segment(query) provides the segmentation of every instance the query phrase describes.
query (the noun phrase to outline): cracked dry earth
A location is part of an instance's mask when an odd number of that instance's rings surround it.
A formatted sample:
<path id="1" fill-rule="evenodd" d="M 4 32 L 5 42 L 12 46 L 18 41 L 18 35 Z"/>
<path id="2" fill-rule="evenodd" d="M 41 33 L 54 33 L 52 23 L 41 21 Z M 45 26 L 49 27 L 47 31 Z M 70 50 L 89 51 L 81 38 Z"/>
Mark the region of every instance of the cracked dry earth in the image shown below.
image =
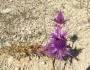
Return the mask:
<path id="1" fill-rule="evenodd" d="M 90 30 L 90 1 L 88 0 L 48 0 L 0 0 L 0 70 L 90 70 Z M 64 25 L 63 29 L 68 30 L 70 30 L 69 34 L 67 35 L 68 43 L 71 47 L 72 49 L 70 50 L 72 54 L 75 57 L 65 58 L 67 60 L 59 61 L 61 60 L 51 58 L 46 56 L 41 56 L 43 55 L 37 56 L 36 54 L 32 54 L 29 50 L 28 53 L 29 54 L 28 57 L 25 51 L 21 51 L 23 49 L 20 49 L 21 47 L 25 49 L 26 48 L 19 45 L 23 45 L 22 44 L 26 46 L 25 44 L 29 45 L 27 46 L 40 44 L 43 46 L 49 42 L 50 40 L 50 32 L 55 31 L 53 26 L 52 25 L 54 24 L 52 20 L 50 20 L 55 18 L 53 17 L 56 17 L 58 11 L 62 10 L 65 17 L 66 18 L 70 20 Z M 17 50 L 17 46 L 19 46 L 19 47 Z M 27 48 L 26 52 L 28 50 Z"/>

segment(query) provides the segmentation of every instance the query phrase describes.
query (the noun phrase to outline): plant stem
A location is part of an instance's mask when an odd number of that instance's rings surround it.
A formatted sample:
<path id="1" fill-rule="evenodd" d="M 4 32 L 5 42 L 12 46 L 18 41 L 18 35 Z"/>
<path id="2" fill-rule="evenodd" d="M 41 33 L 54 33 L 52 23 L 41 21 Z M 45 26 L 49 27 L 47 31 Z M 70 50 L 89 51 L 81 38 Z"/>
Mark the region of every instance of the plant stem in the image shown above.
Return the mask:
<path id="1" fill-rule="evenodd" d="M 83 0 L 80 0 L 80 8 L 82 8 L 82 6 Z"/>

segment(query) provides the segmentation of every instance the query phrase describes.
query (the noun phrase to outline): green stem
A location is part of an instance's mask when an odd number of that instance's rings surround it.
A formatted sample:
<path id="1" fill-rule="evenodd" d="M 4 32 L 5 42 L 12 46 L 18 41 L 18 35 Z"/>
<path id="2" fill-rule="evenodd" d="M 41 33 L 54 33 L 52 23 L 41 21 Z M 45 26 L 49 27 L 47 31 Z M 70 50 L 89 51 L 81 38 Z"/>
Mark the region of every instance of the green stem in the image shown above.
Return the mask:
<path id="1" fill-rule="evenodd" d="M 82 8 L 82 6 L 83 0 L 80 0 L 80 8 Z"/>

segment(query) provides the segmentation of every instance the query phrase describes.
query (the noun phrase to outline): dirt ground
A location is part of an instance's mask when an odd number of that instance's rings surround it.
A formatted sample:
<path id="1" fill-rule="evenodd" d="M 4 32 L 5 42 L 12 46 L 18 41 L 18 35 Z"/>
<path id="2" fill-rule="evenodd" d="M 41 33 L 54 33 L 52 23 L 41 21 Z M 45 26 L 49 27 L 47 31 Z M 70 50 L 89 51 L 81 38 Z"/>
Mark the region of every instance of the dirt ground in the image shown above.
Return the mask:
<path id="1" fill-rule="evenodd" d="M 0 70 L 90 70 L 90 29 L 90 1 L 88 0 L 0 0 Z M 50 41 L 50 32 L 55 31 L 53 25 L 54 24 L 52 20 L 50 19 L 54 19 L 56 16 L 58 11 L 62 10 L 65 17 L 66 18 L 70 20 L 64 25 L 63 29 L 71 31 L 67 34 L 68 44 L 70 44 L 71 48 L 71 50 L 70 50 L 73 56 L 73 57 L 68 58 L 64 58 L 64 60 L 62 61 L 49 57 L 41 55 L 37 55 L 30 52 L 34 51 L 29 47 L 32 45 L 36 45 L 34 46 L 40 45 L 44 46 L 45 45 Z"/>

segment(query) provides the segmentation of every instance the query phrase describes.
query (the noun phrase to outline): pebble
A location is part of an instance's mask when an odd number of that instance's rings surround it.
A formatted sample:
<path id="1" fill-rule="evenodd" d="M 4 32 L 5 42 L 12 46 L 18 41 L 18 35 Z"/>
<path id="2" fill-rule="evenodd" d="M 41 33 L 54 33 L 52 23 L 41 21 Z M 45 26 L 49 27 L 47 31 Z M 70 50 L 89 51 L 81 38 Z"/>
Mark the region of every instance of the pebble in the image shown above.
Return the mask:
<path id="1" fill-rule="evenodd" d="M 36 60 L 39 60 L 39 57 L 36 57 Z"/>
<path id="2" fill-rule="evenodd" d="M 13 57 L 11 55 L 8 59 L 8 65 L 10 65 L 13 60 Z"/>
<path id="3" fill-rule="evenodd" d="M 15 67 L 15 69 L 13 70 L 19 70 L 19 67 Z"/>
<path id="4" fill-rule="evenodd" d="M 81 29 L 80 25 L 79 27 L 78 25 L 78 31 L 82 30 Z"/>
<path id="5" fill-rule="evenodd" d="M 46 63 L 43 61 L 39 63 L 42 64 L 44 65 Z"/>
<path id="6" fill-rule="evenodd" d="M 87 27 L 90 26 L 90 24 L 86 24 Z"/>
<path id="7" fill-rule="evenodd" d="M 76 17 L 73 17 L 73 20 L 76 20 Z"/>
<path id="8" fill-rule="evenodd" d="M 5 45 L 9 47 L 12 45 L 8 42 L 5 42 Z"/>
<path id="9" fill-rule="evenodd" d="M 11 10 L 11 8 L 9 8 L 2 10 L 1 13 L 9 13 Z"/>
<path id="10" fill-rule="evenodd" d="M 11 3 L 13 0 L 10 0 Z"/>

